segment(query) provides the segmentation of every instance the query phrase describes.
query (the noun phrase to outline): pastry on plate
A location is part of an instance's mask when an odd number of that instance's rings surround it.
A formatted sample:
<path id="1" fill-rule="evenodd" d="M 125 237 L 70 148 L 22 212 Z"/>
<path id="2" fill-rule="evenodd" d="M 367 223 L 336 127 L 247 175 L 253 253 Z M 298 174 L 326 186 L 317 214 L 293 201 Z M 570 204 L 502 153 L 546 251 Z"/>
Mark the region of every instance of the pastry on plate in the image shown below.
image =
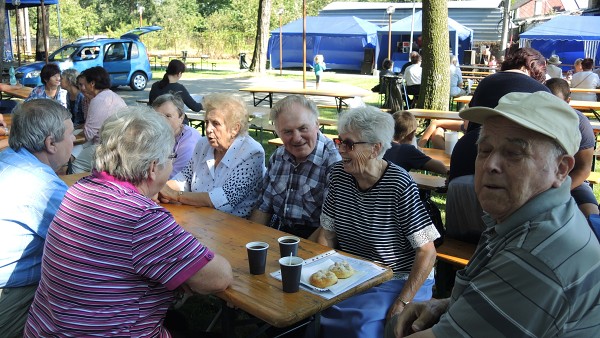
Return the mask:
<path id="1" fill-rule="evenodd" d="M 326 270 L 319 270 L 311 275 L 309 280 L 310 284 L 316 287 L 321 288 L 326 288 L 333 285 L 337 283 L 338 279 L 334 273 L 330 271 Z"/>
<path id="2" fill-rule="evenodd" d="M 337 262 L 331 266 L 329 267 L 329 271 L 333 272 L 336 276 L 338 278 L 343 279 L 348 278 L 353 275 L 355 271 L 350 264 L 346 261 L 341 261 L 343 262 Z"/>

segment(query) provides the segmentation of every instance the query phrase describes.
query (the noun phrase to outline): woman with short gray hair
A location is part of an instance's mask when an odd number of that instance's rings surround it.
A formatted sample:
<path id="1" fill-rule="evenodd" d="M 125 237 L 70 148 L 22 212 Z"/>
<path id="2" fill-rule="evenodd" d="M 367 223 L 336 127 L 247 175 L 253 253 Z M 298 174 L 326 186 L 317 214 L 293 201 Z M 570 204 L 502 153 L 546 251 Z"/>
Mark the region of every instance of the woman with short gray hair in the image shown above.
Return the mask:
<path id="1" fill-rule="evenodd" d="M 72 116 L 72 121 L 76 127 L 85 123 L 84 102 L 84 95 L 79 89 L 77 82 L 77 77 L 79 76 L 79 72 L 75 68 L 71 68 L 62 71 L 61 83 L 61 87 L 67 91 L 66 101 L 67 105 L 67 109 L 71 112 Z"/>
<path id="2" fill-rule="evenodd" d="M 410 175 L 403 169 L 383 159 L 383 154 L 390 147 L 394 131 L 394 122 L 391 116 L 373 107 L 364 107 L 350 110 L 342 115 L 338 123 L 339 138 L 334 139 L 343 160 L 335 164 L 329 177 L 329 189 L 323 208 L 319 242 L 330 247 L 338 247 L 344 251 L 392 268 L 395 276 L 392 280 L 339 303 L 323 312 L 321 321 L 323 335 L 329 337 L 383 337 L 385 320 L 395 313 L 400 313 L 409 302 L 431 299 L 433 283 L 433 268 L 436 252 L 433 241 L 440 236 L 420 200 L 418 190 Z M 351 323 L 346 319 L 352 316 Z"/>
<path id="3" fill-rule="evenodd" d="M 100 172 L 106 172 L 117 179 L 137 185 L 148 178 L 150 165 L 154 162 L 160 167 L 165 167 L 167 162 L 171 163 L 171 158 L 174 141 L 171 129 L 164 121 L 162 117 L 147 107 L 135 106 L 120 110 L 113 117 L 106 120 L 99 134 L 101 142 L 97 147 L 94 158 L 94 170 Z"/>
<path id="4" fill-rule="evenodd" d="M 84 336 L 93 332 L 100 336 L 131 334 L 141 337 L 171 337 L 164 324 L 168 309 L 176 298 L 178 292 L 185 290 L 206 294 L 223 291 L 232 283 L 232 272 L 229 262 L 203 245 L 192 235 L 178 225 L 170 212 L 155 203 L 152 199 L 164 185 L 172 168 L 172 149 L 174 142 L 172 131 L 160 115 L 148 107 L 128 107 L 107 118 L 100 131 L 100 140 L 95 153 L 93 173 L 75 183 L 67 192 L 49 228 L 42 263 L 42 277 L 30 311 L 25 331 L 25 337 L 47 337 L 59 335 Z M 81 313 L 95 313 L 91 316 L 82 316 Z"/>
<path id="5" fill-rule="evenodd" d="M 189 161 L 192 157 L 194 149 L 201 138 L 201 134 L 196 129 L 184 124 L 185 113 L 184 112 L 184 103 L 181 97 L 177 94 L 164 94 L 157 97 L 152 104 L 153 109 L 164 116 L 172 129 L 175 139 L 175 144 L 173 148 L 173 152 L 176 156 L 173 161 L 173 169 L 169 178 L 172 179 L 178 173 L 185 168 Z"/>
<path id="6" fill-rule="evenodd" d="M 175 202 L 197 206 L 211 207 L 242 217 L 248 217 L 258 198 L 258 188 L 264 173 L 265 155 L 263 147 L 248 135 L 248 114 L 245 103 L 239 98 L 228 93 L 209 94 L 203 98 L 206 111 L 205 124 L 206 136 L 201 138 L 194 150 L 194 154 L 186 167 L 170 181 L 161 191 L 159 196 L 163 202 Z"/>

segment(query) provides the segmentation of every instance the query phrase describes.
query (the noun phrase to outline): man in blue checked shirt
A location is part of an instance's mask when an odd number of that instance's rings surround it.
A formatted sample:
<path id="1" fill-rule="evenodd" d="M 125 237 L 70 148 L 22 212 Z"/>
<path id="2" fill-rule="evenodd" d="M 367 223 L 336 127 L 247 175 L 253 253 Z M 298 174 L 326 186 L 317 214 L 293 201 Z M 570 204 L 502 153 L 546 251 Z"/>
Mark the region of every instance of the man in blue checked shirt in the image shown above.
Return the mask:
<path id="1" fill-rule="evenodd" d="M 277 228 L 282 231 L 304 238 L 316 239 L 316 235 L 310 236 L 319 228 L 321 211 L 326 192 L 327 176 L 332 165 L 342 159 L 332 141 L 319 132 L 318 119 L 318 111 L 315 103 L 300 95 L 290 95 L 276 103 L 271 111 L 270 118 L 274 123 L 278 136 L 283 140 L 283 147 L 279 147 L 270 158 L 258 203 L 250 217 L 250 220 Z"/>

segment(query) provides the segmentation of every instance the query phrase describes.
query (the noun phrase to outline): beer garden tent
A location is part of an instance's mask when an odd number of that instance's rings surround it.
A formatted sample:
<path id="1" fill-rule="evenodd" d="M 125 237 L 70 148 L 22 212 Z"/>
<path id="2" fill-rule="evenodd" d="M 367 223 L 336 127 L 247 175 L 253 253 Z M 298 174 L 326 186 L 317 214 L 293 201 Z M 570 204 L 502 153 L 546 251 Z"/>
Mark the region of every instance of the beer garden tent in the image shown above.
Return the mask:
<path id="1" fill-rule="evenodd" d="M 555 17 L 548 21 L 540 24 L 521 34 L 519 42 L 521 47 L 531 47 L 537 49 L 547 58 L 554 54 L 559 56 L 563 64 L 572 65 L 577 58 L 591 58 L 595 60 L 595 64 L 598 65 L 600 61 L 600 17 L 596 16 L 568 16 L 564 15 Z M 564 66 L 565 70 L 571 69 L 571 66 Z"/>
<path id="2" fill-rule="evenodd" d="M 421 35 L 423 16 L 422 11 L 419 11 L 414 14 L 392 23 L 391 28 L 391 38 L 392 51 L 391 55 L 394 62 L 394 71 L 399 72 L 401 67 L 409 60 L 409 54 L 407 49 L 402 47 L 404 45 L 409 45 L 411 33 L 412 32 L 414 42 Z M 449 48 L 450 52 L 458 57 L 460 63 L 463 63 L 463 55 L 464 50 L 471 50 L 473 41 L 473 30 L 448 17 Z M 378 29 L 378 39 L 380 47 L 380 52 L 377 61 L 379 68 L 388 54 L 388 47 L 389 25 Z"/>
<path id="3" fill-rule="evenodd" d="M 13 55 L 12 46 L 10 45 L 11 37 L 11 33 L 9 27 L 9 21 L 8 10 L 13 10 L 17 8 L 16 3 L 18 2 L 15 0 L 5 0 L 5 4 L 6 14 L 5 12 L 6 21 L 4 41 L 4 52 L 5 54 L 3 59 L 9 61 L 13 59 Z M 19 3 L 18 8 L 31 7 L 41 6 L 41 0 L 20 0 Z M 58 0 L 45 0 L 43 5 L 58 5 Z"/>
<path id="4" fill-rule="evenodd" d="M 324 56 L 324 60 L 328 69 L 361 70 L 362 63 L 366 61 L 365 54 L 371 53 L 369 58 L 373 59 L 377 52 L 377 32 L 378 26 L 369 22 L 353 16 L 343 17 L 309 17 L 306 20 L 307 65 L 313 65 L 314 56 L 320 54 Z M 282 26 L 282 62 L 283 68 L 290 68 L 303 67 L 303 20 L 299 19 Z M 272 68 L 279 68 L 280 61 L 279 46 L 279 28 L 271 31 L 268 47 L 268 54 Z"/>

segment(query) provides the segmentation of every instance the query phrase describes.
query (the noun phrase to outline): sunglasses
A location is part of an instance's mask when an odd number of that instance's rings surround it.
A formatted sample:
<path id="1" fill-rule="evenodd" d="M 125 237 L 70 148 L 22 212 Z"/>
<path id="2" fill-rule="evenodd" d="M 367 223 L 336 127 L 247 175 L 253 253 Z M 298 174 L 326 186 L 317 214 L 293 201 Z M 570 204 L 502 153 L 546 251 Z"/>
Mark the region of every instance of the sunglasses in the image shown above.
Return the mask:
<path id="1" fill-rule="evenodd" d="M 352 151 L 353 151 L 354 147 L 354 145 L 361 144 L 367 144 L 371 142 L 355 142 L 349 139 L 334 138 L 333 141 L 337 148 L 339 149 L 341 145 L 344 145 L 347 150 Z"/>
<path id="2" fill-rule="evenodd" d="M 177 157 L 177 153 L 173 153 L 167 157 L 169 158 L 167 159 L 176 159 Z"/>

